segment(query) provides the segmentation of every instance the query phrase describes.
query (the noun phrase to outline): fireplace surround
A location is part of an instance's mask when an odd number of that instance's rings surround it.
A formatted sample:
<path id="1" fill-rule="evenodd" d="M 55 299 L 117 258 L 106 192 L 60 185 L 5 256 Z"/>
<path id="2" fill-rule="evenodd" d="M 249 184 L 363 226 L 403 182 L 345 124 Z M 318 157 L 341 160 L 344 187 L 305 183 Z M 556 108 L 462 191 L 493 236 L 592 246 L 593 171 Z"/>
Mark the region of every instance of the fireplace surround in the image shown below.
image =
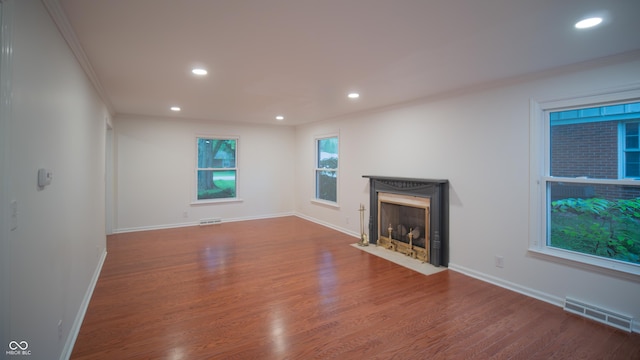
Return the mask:
<path id="1" fill-rule="evenodd" d="M 421 259 L 435 266 L 448 266 L 449 250 L 449 211 L 448 180 L 442 179 L 424 179 L 363 175 L 370 180 L 370 192 L 369 243 L 374 244 L 380 243 L 386 247 L 392 247 L 401 252 Z M 389 225 L 382 222 L 403 217 L 401 226 L 397 220 L 391 220 L 392 234 L 394 245 L 389 245 Z M 408 209 L 395 211 L 394 206 L 409 207 Z M 388 203 L 392 204 L 388 211 L 380 208 Z M 426 214 L 426 222 L 420 223 L 421 214 Z M 414 237 L 418 241 L 411 246 Z M 413 229 L 412 236 L 408 236 Z M 420 247 L 424 247 L 424 253 Z"/>

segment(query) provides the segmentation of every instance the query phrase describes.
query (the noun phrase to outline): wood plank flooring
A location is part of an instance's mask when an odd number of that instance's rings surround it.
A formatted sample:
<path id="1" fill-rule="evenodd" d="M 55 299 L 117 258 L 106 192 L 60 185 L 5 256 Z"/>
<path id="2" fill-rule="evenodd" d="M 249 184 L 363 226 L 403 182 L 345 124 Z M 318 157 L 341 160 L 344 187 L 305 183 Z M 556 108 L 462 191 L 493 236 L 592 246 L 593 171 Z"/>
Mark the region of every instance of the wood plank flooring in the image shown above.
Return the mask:
<path id="1" fill-rule="evenodd" d="M 567 313 L 557 307 L 448 270 L 431 276 L 425 276 L 349 246 L 357 239 L 296 217 L 272 219 L 113 235 L 108 238 L 108 254 L 70 359 L 166 359 L 171 360 L 204 359 L 623 359 L 640 359 L 640 335 L 626 333 Z"/>

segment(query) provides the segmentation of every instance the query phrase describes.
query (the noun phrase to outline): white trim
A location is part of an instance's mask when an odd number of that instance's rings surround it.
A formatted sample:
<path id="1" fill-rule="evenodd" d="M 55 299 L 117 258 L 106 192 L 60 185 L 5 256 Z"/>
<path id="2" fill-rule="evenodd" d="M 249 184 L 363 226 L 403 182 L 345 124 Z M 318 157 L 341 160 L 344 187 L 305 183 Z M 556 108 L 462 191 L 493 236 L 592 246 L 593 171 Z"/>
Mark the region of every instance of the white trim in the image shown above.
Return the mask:
<path id="1" fill-rule="evenodd" d="M 239 181 L 239 168 L 240 136 L 234 135 L 227 135 L 225 136 L 217 135 L 195 134 L 195 150 L 194 163 L 195 167 L 193 184 L 195 187 L 192 191 L 190 202 L 190 205 L 198 205 L 233 202 L 242 202 L 243 200 L 237 196 L 240 194 Z M 198 170 L 225 171 L 235 171 L 235 193 L 236 197 L 232 198 L 208 199 L 198 200 Z M 235 164 L 234 168 L 199 168 L 198 165 L 199 139 L 222 140 L 234 140 L 236 144 L 235 147 L 235 159 L 234 157 Z"/>
<path id="2" fill-rule="evenodd" d="M 198 226 L 200 222 L 189 222 L 185 223 L 180 223 L 166 224 L 156 225 L 144 226 L 124 228 L 113 229 L 113 234 L 127 233 L 131 232 L 146 231 L 158 230 L 167 229 L 178 228 L 183 227 Z"/>
<path id="3" fill-rule="evenodd" d="M 361 234 L 344 228 L 338 227 L 330 223 L 311 217 L 301 213 L 295 212 L 294 216 L 301 218 L 332 229 L 354 237 L 355 238 L 360 239 Z"/>
<path id="4" fill-rule="evenodd" d="M 580 177 L 576 178 L 563 177 L 543 176 L 541 178 L 542 182 L 559 182 L 566 183 L 589 184 L 616 185 L 623 186 L 640 186 L 640 181 L 633 179 L 622 179 L 618 180 L 614 179 L 604 179 L 584 178 Z"/>
<path id="5" fill-rule="evenodd" d="M 574 94 L 563 98 L 549 99 L 532 99 L 532 101 L 540 105 L 541 109 L 545 111 L 551 111 L 559 109 L 565 110 L 576 109 L 594 104 L 618 103 L 623 101 L 627 101 L 635 99 L 640 99 L 640 82 L 636 82 L 621 86 L 614 87 Z"/>
<path id="6" fill-rule="evenodd" d="M 604 122 L 622 122 L 638 120 L 640 115 L 635 115 L 634 117 L 628 116 L 619 116 L 619 118 L 615 118 L 612 114 L 612 116 L 603 116 L 586 119 L 578 118 L 580 119 L 557 120 L 553 121 L 553 125 L 565 125 L 582 124 Z M 608 118 L 604 121 L 603 118 Z"/>
<path id="7" fill-rule="evenodd" d="M 449 269 L 491 284 L 537 299 L 551 304 L 557 306 L 562 307 L 564 303 L 564 299 L 556 296 L 514 283 L 505 280 L 500 278 L 485 274 L 457 264 L 449 262 L 448 267 Z"/>
<path id="8" fill-rule="evenodd" d="M 529 247 L 538 249 L 541 245 L 539 239 L 543 238 L 542 230 L 545 229 L 545 223 L 544 216 L 541 216 L 541 203 L 543 203 L 540 177 L 544 172 L 544 168 L 543 157 L 537 155 L 542 153 L 548 155 L 544 145 L 547 142 L 542 138 L 545 133 L 544 128 L 544 113 L 539 103 L 532 99 L 530 101 L 530 117 L 529 128 L 530 140 L 530 181 L 529 190 L 530 194 L 529 199 L 530 214 L 529 221 Z"/>
<path id="9" fill-rule="evenodd" d="M 313 175 L 314 191 L 314 197 L 311 201 L 322 205 L 334 205 L 335 207 L 339 207 L 340 191 L 340 174 L 341 154 L 340 155 L 341 146 L 340 133 L 338 129 L 338 132 L 314 136 L 314 171 Z M 338 141 L 338 161 L 337 168 L 319 168 L 318 165 L 319 156 L 318 151 L 318 141 L 324 139 L 328 139 L 336 137 Z M 317 181 L 318 179 L 317 175 L 318 171 L 334 171 L 336 175 L 336 201 L 334 202 L 327 200 L 318 198 L 317 195 L 318 185 Z"/>
<path id="10" fill-rule="evenodd" d="M 199 226 L 199 222 L 189 222 L 185 223 L 168 224 L 145 226 L 115 229 L 113 234 L 127 233 L 131 232 L 146 231 L 168 229 L 186 227 Z M 243 217 L 229 218 L 222 219 L 222 223 L 234 222 L 243 221 L 276 218 L 296 215 L 292 212 L 286 212 L 284 213 L 280 213 L 263 215 Z"/>
<path id="11" fill-rule="evenodd" d="M 194 206 L 207 205 L 215 204 L 228 203 L 243 202 L 244 200 L 240 198 L 223 198 L 221 199 L 215 199 L 197 200 L 190 202 L 189 206 L 190 205 Z M 236 192 L 237 190 L 237 183 L 236 185 Z"/>
<path id="12" fill-rule="evenodd" d="M 637 266 L 624 262 L 576 252 L 559 248 L 547 247 L 538 249 L 528 248 L 528 254 L 535 257 L 569 266 L 599 273 L 618 278 L 621 278 L 637 282 L 639 279 Z"/>
<path id="13" fill-rule="evenodd" d="M 107 108 L 111 116 L 115 116 L 115 111 L 114 107 L 101 84 L 86 54 L 58 0 L 41 0 L 61 35 L 67 43 L 72 52 L 81 66 Z"/>
<path id="14" fill-rule="evenodd" d="M 617 143 L 618 163 L 618 175 L 617 175 L 619 179 L 623 179 L 625 171 L 625 164 L 626 158 L 624 149 L 625 139 L 624 141 L 625 126 L 625 122 L 619 122 L 617 132 L 618 139 Z"/>
<path id="15" fill-rule="evenodd" d="M 448 267 L 451 270 L 503 288 L 507 289 L 538 300 L 563 308 L 564 306 L 565 299 L 563 298 L 520 285 L 492 276 L 476 271 L 454 263 L 449 262 Z M 636 333 L 640 333 L 640 321 L 633 321 L 632 331 Z"/>
<path id="16" fill-rule="evenodd" d="M 633 123 L 640 124 L 639 118 L 634 120 L 620 121 L 618 129 L 619 133 L 618 138 L 618 158 L 619 166 L 618 170 L 619 174 L 619 178 L 631 179 L 640 180 L 640 178 L 636 178 L 628 177 L 626 175 L 627 166 L 626 161 L 628 152 L 637 152 L 637 150 L 633 150 L 627 151 L 626 146 L 626 126 Z"/>
<path id="17" fill-rule="evenodd" d="M 105 233 L 108 235 L 113 233 L 114 222 L 116 217 L 115 214 L 115 180 L 114 174 L 115 164 L 115 139 L 114 141 L 115 136 L 113 128 L 108 121 L 109 117 L 105 117 L 105 187 Z"/>
<path id="18" fill-rule="evenodd" d="M 319 199 L 313 198 L 315 199 L 310 199 L 310 202 L 316 204 L 338 209 L 340 208 L 340 206 L 337 202 L 333 202 L 325 200 Z"/>
<path id="19" fill-rule="evenodd" d="M 73 324 L 71 328 L 60 357 L 61 360 L 69 359 L 71 355 L 87 310 L 93 293 L 100 275 L 107 255 L 107 252 L 105 248 L 100 258 L 84 297 Z"/>
<path id="20" fill-rule="evenodd" d="M 625 102 L 640 99 L 640 83 L 635 83 L 630 85 L 596 91 L 578 96 L 574 96 L 562 99 L 538 101 L 534 99 L 530 99 L 530 205 L 529 228 L 529 253 L 546 255 L 551 260 L 571 266 L 589 266 L 593 270 L 609 273 L 613 272 L 614 276 L 623 277 L 640 275 L 640 266 L 615 260 L 569 251 L 565 251 L 547 246 L 547 242 L 549 229 L 547 223 L 550 209 L 549 204 L 550 198 L 546 189 L 547 183 L 556 182 L 605 184 L 639 186 L 640 182 L 636 180 L 624 179 L 601 179 L 550 177 L 550 127 L 549 112 L 556 110 L 565 110 L 590 106 Z"/>
<path id="21" fill-rule="evenodd" d="M 3 179 L 0 183 L 0 290 L 0 316 L 2 320 L 0 326 L 0 341 L 8 340 L 12 322 L 10 289 L 12 285 L 11 268 L 12 261 L 9 247 L 12 223 L 10 205 L 11 200 L 12 178 L 10 174 L 10 159 L 11 139 L 10 132 L 12 116 L 12 81 L 13 43 L 14 1 L 0 0 L 0 179 Z"/>

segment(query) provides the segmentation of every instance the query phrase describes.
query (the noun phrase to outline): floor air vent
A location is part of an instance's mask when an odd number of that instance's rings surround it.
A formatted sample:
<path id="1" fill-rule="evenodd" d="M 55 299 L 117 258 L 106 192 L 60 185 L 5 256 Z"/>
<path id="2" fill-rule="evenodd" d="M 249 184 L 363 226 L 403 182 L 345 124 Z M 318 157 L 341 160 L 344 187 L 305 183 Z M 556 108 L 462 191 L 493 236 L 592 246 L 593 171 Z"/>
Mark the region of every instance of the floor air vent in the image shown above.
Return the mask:
<path id="1" fill-rule="evenodd" d="M 207 219 L 200 219 L 199 225 L 201 226 L 217 224 L 219 224 L 223 221 L 219 218 L 211 218 Z"/>
<path id="2" fill-rule="evenodd" d="M 632 318 L 624 315 L 619 314 L 587 304 L 566 297 L 565 301 L 564 310 L 568 311 L 611 326 L 630 332 L 632 331 Z"/>

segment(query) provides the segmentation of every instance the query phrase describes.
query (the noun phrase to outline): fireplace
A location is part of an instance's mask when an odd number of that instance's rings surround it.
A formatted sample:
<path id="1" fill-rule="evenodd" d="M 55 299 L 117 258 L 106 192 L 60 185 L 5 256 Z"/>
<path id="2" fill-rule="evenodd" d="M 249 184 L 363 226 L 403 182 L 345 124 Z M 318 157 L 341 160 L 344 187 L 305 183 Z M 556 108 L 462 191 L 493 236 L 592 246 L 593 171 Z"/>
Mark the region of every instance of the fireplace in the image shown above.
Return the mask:
<path id="1" fill-rule="evenodd" d="M 448 181 L 439 179 L 420 179 L 374 176 L 366 175 L 362 177 L 370 178 L 370 199 L 369 242 L 397 251 L 429 263 L 435 266 L 448 266 L 448 253 L 449 249 L 448 222 L 449 207 L 448 198 Z"/>

